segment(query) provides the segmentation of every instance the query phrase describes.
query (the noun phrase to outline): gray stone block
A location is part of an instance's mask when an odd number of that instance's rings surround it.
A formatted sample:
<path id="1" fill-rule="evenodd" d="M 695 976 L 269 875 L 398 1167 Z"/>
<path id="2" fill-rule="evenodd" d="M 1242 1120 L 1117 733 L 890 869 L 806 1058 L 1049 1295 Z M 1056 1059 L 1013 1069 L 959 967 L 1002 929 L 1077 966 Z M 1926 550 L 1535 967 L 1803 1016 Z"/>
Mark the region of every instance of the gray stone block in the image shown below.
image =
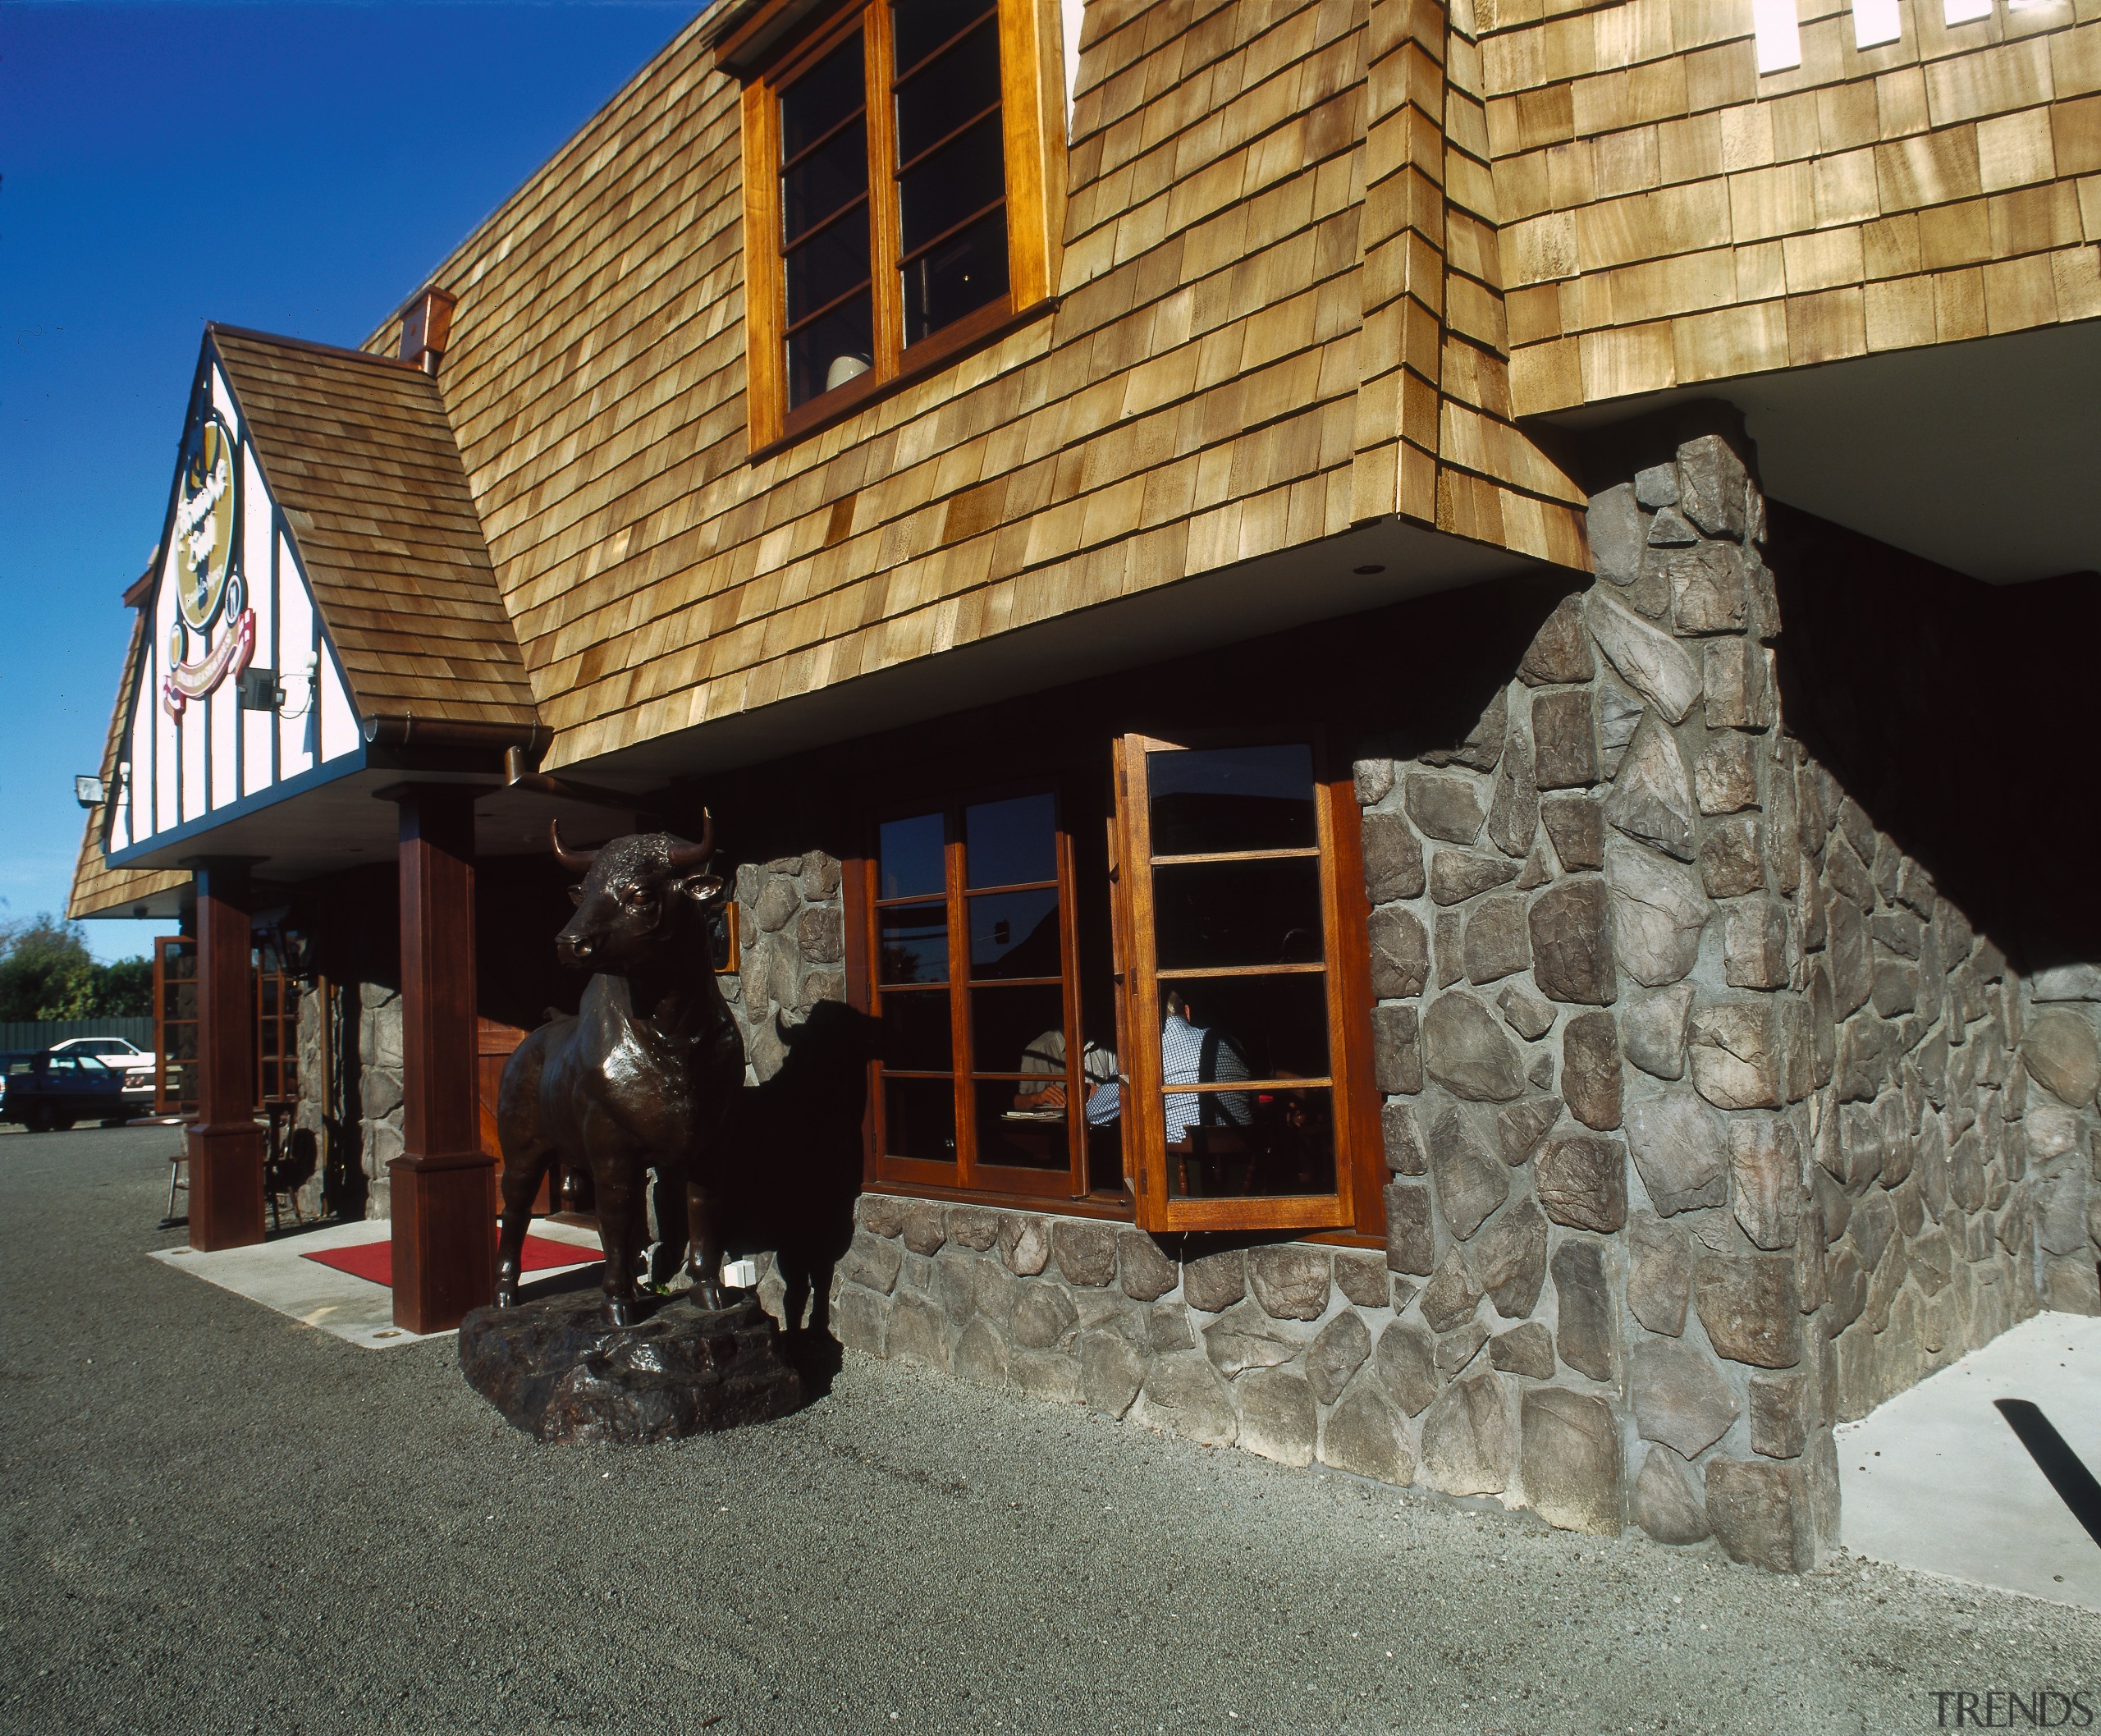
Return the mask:
<path id="1" fill-rule="evenodd" d="M 1381 1255 L 1338 1250 L 1334 1257 L 1334 1284 L 1348 1301 L 1360 1307 L 1382 1308 L 1391 1305 L 1391 1285 L 1388 1269 Z"/>
<path id="2" fill-rule="evenodd" d="M 1673 1546 L 1700 1542 L 1710 1535 L 1703 1491 L 1694 1482 L 1687 1464 L 1667 1447 L 1652 1446 L 1647 1450 L 1632 1492 L 1632 1513 L 1636 1523 L 1655 1541 Z"/>
<path id="3" fill-rule="evenodd" d="M 1079 1330 L 1079 1317 L 1071 1297 L 1060 1286 L 1049 1282 L 1028 1286 L 1015 1313 L 1010 1336 L 1014 1347 L 1033 1349 L 1066 1349 L 1069 1346 Z"/>
<path id="4" fill-rule="evenodd" d="M 1703 1251 L 1695 1262 L 1694 1300 L 1701 1322 L 1717 1353 L 1729 1359 L 1767 1368 L 1788 1368 L 1800 1363 L 1802 1354 L 1801 1315 L 1794 1262 L 1783 1256 L 1759 1254 L 1729 1258 Z"/>
<path id="5" fill-rule="evenodd" d="M 1374 998 L 1384 1000 L 1410 998 L 1421 995 L 1430 974 L 1430 944 L 1427 932 L 1417 916 L 1398 905 L 1375 909 L 1367 924 L 1371 988 Z"/>
<path id="6" fill-rule="evenodd" d="M 1600 761 L 1589 692 L 1578 689 L 1536 695 L 1532 703 L 1533 774 L 1536 787 L 1543 791 L 1582 789 L 1598 781 Z"/>
<path id="7" fill-rule="evenodd" d="M 1609 1131 L 1619 1126 L 1622 1119 L 1620 1053 L 1613 1015 L 1601 1011 L 1583 1014 L 1570 1020 L 1563 1028 L 1562 1045 L 1561 1095 L 1576 1119 L 1595 1131 Z"/>
<path id="8" fill-rule="evenodd" d="M 1413 1094 L 1423 1089 L 1424 1076 L 1418 1012 L 1414 1005 L 1380 1005 L 1372 1010 L 1375 1080 L 1380 1092 Z"/>
<path id="9" fill-rule="evenodd" d="M 1384 1191 L 1387 1225 L 1387 1264 L 1392 1271 L 1425 1276 L 1431 1271 L 1435 1261 L 1430 1189 L 1423 1185 L 1396 1181 L 1389 1184 Z"/>
<path id="10" fill-rule="evenodd" d="M 1052 1232 L 1053 1251 L 1060 1270 L 1069 1283 L 1087 1287 L 1101 1287 L 1113 1283 L 1117 1275 L 1117 1228 L 1113 1224 L 1096 1221 L 1063 1218 L 1054 1221 Z"/>
<path id="11" fill-rule="evenodd" d="M 1533 902 L 1528 918 L 1533 977 L 1541 991 L 1556 1001 L 1592 1006 L 1609 1005 L 1617 996 L 1617 983 L 1610 905 L 1604 882 L 1587 878 L 1563 882 L 1540 894 Z"/>
<path id="12" fill-rule="evenodd" d="M 1554 1252 L 1550 1263 L 1556 1297 L 1558 1351 L 1562 1362 L 1597 1381 L 1611 1381 L 1614 1371 L 1613 1302 L 1604 1270 L 1603 1248 L 1598 1244 L 1573 1238 L 1563 1240 Z"/>
<path id="13" fill-rule="evenodd" d="M 1179 1279 L 1179 1266 L 1161 1250 L 1151 1235 L 1142 1230 L 1124 1230 L 1117 1234 L 1121 1286 L 1125 1294 L 1140 1301 L 1153 1301 L 1173 1289 Z"/>
<path id="14" fill-rule="evenodd" d="M 1694 1345 L 1676 1341 L 1653 1340 L 1636 1345 L 1629 1355 L 1628 1389 L 1637 1431 L 1643 1439 L 1664 1443 L 1687 1460 L 1696 1457 L 1728 1432 L 1739 1414 L 1736 1402 L 1714 1363 Z"/>
<path id="15" fill-rule="evenodd" d="M 1538 1098 L 1512 1104 L 1497 1111 L 1497 1122 L 1501 1154 L 1506 1166 L 1516 1168 L 1529 1158 L 1559 1118 L 1562 1105 L 1553 1098 Z"/>
<path id="16" fill-rule="evenodd" d="M 1691 655 L 1672 637 L 1600 593 L 1592 592 L 1586 602 L 1586 620 L 1596 642 L 1618 674 L 1673 725 L 1682 721 L 1700 695 L 1703 675 Z"/>
<path id="17" fill-rule="evenodd" d="M 1582 624 L 1581 593 L 1575 593 L 1563 598 L 1542 624 L 1518 665 L 1519 678 L 1528 685 L 1537 686 L 1588 682 L 1595 672 L 1589 637 Z"/>
<path id="18" fill-rule="evenodd" d="M 1742 463 L 1722 436 L 1710 434 L 1687 442 L 1678 447 L 1677 468 L 1680 489 L 1679 504 L 1687 517 L 1706 535 L 1743 539 L 1747 527 L 1746 502 L 1751 489 Z"/>
<path id="19" fill-rule="evenodd" d="M 1590 498 L 1586 516 L 1587 534 L 1595 571 L 1599 576 L 1620 586 L 1631 584 L 1638 575 L 1641 554 L 1646 541 L 1646 528 L 1632 483 L 1621 483 Z"/>
<path id="20" fill-rule="evenodd" d="M 990 1322 L 981 1317 L 973 1319 L 962 1328 L 951 1358 L 951 1371 L 959 1378 L 983 1386 L 1002 1389 L 1010 1385 L 1006 1344 Z"/>
<path id="21" fill-rule="evenodd" d="M 1440 1387 L 1435 1368 L 1435 1342 L 1429 1331 L 1413 1321 L 1396 1321 L 1387 1326 L 1376 1340 L 1369 1372 L 1387 1396 L 1408 1416 L 1418 1415 L 1431 1401 Z"/>
<path id="22" fill-rule="evenodd" d="M 1331 1289 L 1332 1260 L 1327 1250 L 1302 1243 L 1260 1245 L 1248 1251 L 1248 1272 L 1253 1294 L 1264 1312 L 1276 1319 L 1316 1321 L 1326 1310 Z"/>
<path id="23" fill-rule="evenodd" d="M 1741 815 L 1723 819 L 1710 828 L 1697 857 L 1702 885 L 1710 897 L 1722 899 L 1738 897 L 1762 889 L 1765 883 L 1764 833 L 1761 823 L 1755 816 Z"/>
<path id="24" fill-rule="evenodd" d="M 1478 836 L 1485 817 L 1472 783 L 1459 777 L 1418 773 L 1410 773 L 1403 786 L 1403 805 L 1409 819 L 1423 836 L 1461 845 L 1472 845 Z"/>
<path id="25" fill-rule="evenodd" d="M 1624 1004 L 1619 1010 L 1620 1033 L 1625 1058 L 1654 1077 L 1673 1081 L 1683 1076 L 1689 1019 L 1694 992 L 1691 984 L 1681 983 L 1650 996 Z"/>
<path id="26" fill-rule="evenodd" d="M 914 1253 L 928 1257 L 938 1252 L 947 1242 L 946 1209 L 936 1201 L 914 1200 L 907 1208 L 902 1234 L 904 1245 Z"/>
<path id="27" fill-rule="evenodd" d="M 1522 858 L 1530 853 L 1540 821 L 1540 792 L 1536 781 L 1534 751 L 1530 736 L 1522 728 L 1512 728 L 1495 775 L 1486 826 L 1490 841 L 1507 855 Z"/>
<path id="28" fill-rule="evenodd" d="M 1778 1004 L 1768 1000 L 1739 1000 L 1696 1007 L 1691 1015 L 1688 1053 L 1693 1083 L 1701 1097 L 1721 1109 L 1782 1108 L 1788 1100 L 1784 1088 Z"/>
<path id="29" fill-rule="evenodd" d="M 1541 799 L 1541 818 L 1562 868 L 1570 873 L 1600 869 L 1604 861 L 1604 828 L 1602 815 L 1595 799 L 1586 795 L 1562 795 Z"/>
<path id="30" fill-rule="evenodd" d="M 1706 1507 L 1714 1533 L 1733 1560 L 1781 1573 L 1805 1573 L 1815 1565 L 1817 1550 L 1810 1491 L 1802 1463 L 1742 1462 L 1716 1459 L 1705 1466 Z"/>
<path id="31" fill-rule="evenodd" d="M 1627 1207 L 1625 1151 L 1618 1141 L 1582 1136 L 1569 1136 L 1549 1139 L 1540 1156 L 1535 1176 L 1540 1204 L 1555 1223 L 1602 1234 L 1615 1233 L 1625 1225 Z"/>
<path id="32" fill-rule="evenodd" d="M 1018 1276 L 1032 1276 L 1041 1273 L 1049 1262 L 1050 1249 L 1050 1225 L 1045 1218 L 1029 1214 L 1003 1214 L 999 1234 L 999 1249 L 1006 1267 Z"/>
<path id="33" fill-rule="evenodd" d="M 1362 841 L 1367 895 L 1375 905 L 1420 896 L 1426 885 L 1421 845 L 1402 814 L 1383 812 L 1366 814 L 1363 822 Z"/>
<path id="34" fill-rule="evenodd" d="M 1748 1382 L 1751 1443 L 1754 1452 L 1767 1457 L 1784 1459 L 1799 1457 L 1806 1447 L 1812 1423 L 1814 1386 L 1808 1376 L 1754 1376 Z"/>
<path id="35" fill-rule="evenodd" d="M 1449 849 L 1437 850 L 1432 854 L 1429 879 L 1430 895 L 1434 903 L 1442 906 L 1454 905 L 1511 882 L 1517 876 L 1518 866 L 1499 855 Z"/>
<path id="36" fill-rule="evenodd" d="M 1483 1221 L 1507 1197 L 1509 1188 L 1507 1173 L 1486 1149 L 1461 1110 L 1449 1107 L 1430 1131 L 1428 1163 L 1438 1204 L 1449 1229 L 1462 1240 L 1470 1238 Z"/>
<path id="37" fill-rule="evenodd" d="M 1510 1486 L 1515 1456 L 1508 1409 L 1499 1376 L 1490 1367 L 1455 1382 L 1431 1404 L 1422 1424 L 1421 1467 L 1428 1482 L 1447 1496 L 1498 1495 Z"/>
<path id="38" fill-rule="evenodd" d="M 1731 1204 L 1736 1220 L 1750 1239 L 1761 1249 L 1776 1250 L 1793 1245 L 1803 1196 L 1800 1179 L 1801 1155 L 1794 1129 L 1785 1121 L 1735 1119 L 1728 1125 Z"/>
<path id="39" fill-rule="evenodd" d="M 1157 1357 L 1147 1369 L 1141 1391 L 1146 1422 L 1206 1445 L 1231 1445 L 1238 1437 L 1238 1418 L 1229 1384 L 1205 1356 L 1183 1354 Z"/>
<path id="40" fill-rule="evenodd" d="M 2101 1085 L 2101 1042 L 2085 1015 L 2067 1005 L 2052 1005 L 2035 1014 L 2021 1039 L 2020 1051 L 2029 1075 L 2062 1102 L 2080 1107 L 2093 1107 Z"/>
<path id="41" fill-rule="evenodd" d="M 998 1240 L 1000 1215 L 994 1210 L 982 1207 L 955 1206 L 948 1208 L 948 1233 L 951 1240 L 979 1251 L 990 1250 Z"/>
<path id="42" fill-rule="evenodd" d="M 1375 1388 L 1362 1381 L 1335 1405 L 1321 1430 L 1319 1451 L 1321 1462 L 1339 1471 L 1405 1487 L 1414 1478 L 1415 1457 L 1405 1427 L 1392 1404 Z"/>
<path id="43" fill-rule="evenodd" d="M 1481 1233 L 1472 1253 L 1471 1266 L 1475 1280 L 1503 1317 L 1522 1320 L 1536 1308 L 1545 1277 L 1547 1238 L 1547 1220 L 1534 1200 L 1521 1198 L 1495 1215 Z"/>
<path id="44" fill-rule="evenodd" d="M 1521 1471 L 1526 1499 L 1535 1511 L 1555 1528 L 1604 1535 L 1617 1535 L 1621 1529 L 1620 1492 L 1621 1457 L 1618 1430 L 1609 1405 L 1603 1400 L 1555 1387 L 1527 1390 L 1522 1399 Z"/>
<path id="45" fill-rule="evenodd" d="M 1604 819 L 1616 829 L 1684 862 L 1695 856 L 1695 803 L 1693 786 L 1673 735 L 1652 712 L 1646 712 L 1618 767 L 1603 808 Z"/>
<path id="46" fill-rule="evenodd" d="M 1246 1450 L 1298 1468 L 1311 1463 L 1318 1431 L 1318 1411 L 1311 1390 L 1304 1376 L 1273 1367 L 1251 1372 L 1233 1384 L 1239 1409 L 1238 1445 Z"/>
<path id="47" fill-rule="evenodd" d="M 1186 1262 L 1183 1269 L 1183 1298 L 1191 1308 L 1206 1312 L 1220 1312 L 1246 1295 L 1246 1261 L 1243 1251 L 1231 1248 Z"/>
<path id="48" fill-rule="evenodd" d="M 900 1291 L 893 1302 L 885 1335 L 884 1355 L 890 1360 L 914 1363 L 945 1371 L 951 1366 L 946 1323 L 940 1308 L 927 1297 Z"/>
<path id="49" fill-rule="evenodd" d="M 1130 1408 L 1143 1381 L 1143 1362 L 1137 1349 L 1119 1335 L 1092 1331 L 1082 1336 L 1079 1345 L 1080 1382 L 1083 1398 L 1091 1409 L 1119 1418 Z"/>
<path id="50" fill-rule="evenodd" d="M 1403 1102 L 1389 1100 L 1381 1108 L 1381 1128 L 1383 1150 L 1388 1168 L 1396 1175 L 1420 1175 L 1426 1173 L 1426 1164 L 1410 1106 Z"/>
<path id="51" fill-rule="evenodd" d="M 1662 863 L 1641 849 L 1616 844 L 1607 850 L 1605 878 L 1611 911 L 1614 951 L 1619 965 L 1644 986 L 1659 987 L 1682 980 L 1697 962 L 1700 934 L 1710 909 L 1702 886 L 1691 876 Z"/>
<path id="52" fill-rule="evenodd" d="M 1373 1346 L 1371 1334 L 1360 1315 L 1344 1310 L 1324 1326 L 1306 1353 L 1305 1370 L 1316 1396 L 1324 1404 L 1332 1404 L 1339 1397 L 1353 1376 L 1370 1355 Z"/>
<path id="53" fill-rule="evenodd" d="M 1430 1077 L 1460 1097 L 1471 1101 L 1507 1102 L 1520 1096 L 1525 1085 L 1516 1051 L 1492 1015 L 1476 998 L 1463 993 L 1446 993 L 1430 1003 L 1422 1021 L 1426 1069 Z"/>
<path id="54" fill-rule="evenodd" d="M 1540 1380 L 1551 1380 L 1555 1371 L 1552 1334 L 1544 1323 L 1529 1320 L 1491 1339 L 1489 1346 L 1491 1363 L 1499 1371 Z"/>
<path id="55" fill-rule="evenodd" d="M 1726 1203 L 1728 1157 L 1722 1120 L 1691 1095 L 1682 1092 L 1629 1104 L 1624 1118 L 1630 1151 L 1655 1208 L 1662 1215 Z"/>
<path id="56" fill-rule="evenodd" d="M 1423 764 L 1440 767 L 1457 763 L 1482 772 L 1494 769 L 1503 748 L 1507 721 L 1507 691 L 1499 686 L 1488 700 L 1475 726 L 1456 747 L 1425 749 L 1417 756 Z"/>
<path id="57" fill-rule="evenodd" d="M 1527 969 L 1531 963 L 1524 901 L 1521 895 L 1509 895 L 1481 899 L 1467 917 L 1462 955 L 1465 975 L 1476 986 L 1493 982 Z"/>

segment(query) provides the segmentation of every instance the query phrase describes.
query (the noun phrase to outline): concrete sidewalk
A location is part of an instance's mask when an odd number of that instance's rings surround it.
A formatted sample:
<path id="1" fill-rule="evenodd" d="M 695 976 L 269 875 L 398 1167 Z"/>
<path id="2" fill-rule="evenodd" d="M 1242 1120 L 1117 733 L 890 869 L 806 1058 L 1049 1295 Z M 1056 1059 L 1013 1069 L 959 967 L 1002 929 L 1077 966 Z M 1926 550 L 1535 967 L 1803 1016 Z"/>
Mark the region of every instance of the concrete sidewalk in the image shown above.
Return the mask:
<path id="1" fill-rule="evenodd" d="M 1551 1532 L 1536 1522 L 1300 1470 L 857 1357 L 810 1408 L 767 1427 L 641 1450 L 541 1447 L 513 1431 L 461 1382 L 446 1340 L 375 1356 L 156 1262 L 169 1130 L 0 1137 L 0 1377 L 8 1397 L 0 1441 L 0 1729 L 7 1732 L 1875 1732 L 1934 1729 L 1936 1692 L 2058 1684 L 2101 1702 L 2101 1616 L 1849 1560 L 1800 1580 L 1733 1566 L 1714 1551 Z"/>
<path id="2" fill-rule="evenodd" d="M 2016 1327 L 1838 1432 L 1843 1503 L 1842 1530 L 1847 1548 L 1865 1557 L 2101 1610 L 2101 1552 L 2050 1485 L 1992 1401 L 2021 1398 L 2037 1404 L 2089 1470 L 2101 1473 L 2101 1318 L 2044 1313 Z"/>

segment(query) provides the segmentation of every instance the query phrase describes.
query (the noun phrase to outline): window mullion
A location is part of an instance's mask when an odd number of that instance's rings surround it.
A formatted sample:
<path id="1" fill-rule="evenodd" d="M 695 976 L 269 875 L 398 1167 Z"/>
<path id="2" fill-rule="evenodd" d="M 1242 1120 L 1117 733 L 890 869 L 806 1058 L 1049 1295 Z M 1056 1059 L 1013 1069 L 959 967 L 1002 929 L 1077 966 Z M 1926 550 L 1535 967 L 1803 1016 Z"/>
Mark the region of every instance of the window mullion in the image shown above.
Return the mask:
<path id="1" fill-rule="evenodd" d="M 1088 1163 L 1085 1052 L 1087 1045 L 1078 972 L 1071 836 L 1067 827 L 1062 791 L 1055 834 L 1066 1070 L 1066 1117 L 1073 1198 L 1078 1198 L 1091 1191 Z"/>
<path id="2" fill-rule="evenodd" d="M 895 105 L 891 93 L 895 51 L 890 0 L 870 0 L 864 16 L 871 239 L 875 370 L 879 379 L 893 378 L 898 372 L 902 346 L 903 312 L 898 260 L 901 223 L 896 171 L 897 157 Z"/>
<path id="3" fill-rule="evenodd" d="M 956 1157 L 959 1186 L 975 1186 L 976 1145 L 974 1064 L 970 1015 L 970 955 L 964 845 L 959 818 L 952 813 L 948 822 L 953 833 L 945 845 L 945 906 L 950 939 L 949 987 L 955 1109 Z"/>

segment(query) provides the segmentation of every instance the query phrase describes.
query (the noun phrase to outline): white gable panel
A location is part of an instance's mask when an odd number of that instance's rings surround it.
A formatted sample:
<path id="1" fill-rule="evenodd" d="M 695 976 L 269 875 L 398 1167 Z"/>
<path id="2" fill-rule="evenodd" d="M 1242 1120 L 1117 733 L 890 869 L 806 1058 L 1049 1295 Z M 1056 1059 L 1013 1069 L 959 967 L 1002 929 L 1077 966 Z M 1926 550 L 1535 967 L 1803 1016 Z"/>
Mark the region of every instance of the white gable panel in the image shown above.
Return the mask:
<path id="1" fill-rule="evenodd" d="M 167 831 L 180 822 L 181 731 L 161 701 L 161 691 L 169 671 L 167 644 L 176 619 L 175 561 L 172 550 L 165 559 L 154 609 L 151 653 L 144 671 L 139 702 L 152 718 L 154 735 L 155 804 L 150 831 Z"/>
<path id="2" fill-rule="evenodd" d="M 325 762 L 350 752 L 358 745 L 359 731 L 342 676 L 332 653 L 324 642 L 320 654 L 320 758 Z"/>
<path id="3" fill-rule="evenodd" d="M 276 579 L 278 598 L 278 639 L 281 671 L 286 676 L 286 708 L 277 725 L 281 776 L 290 778 L 310 770 L 315 763 L 314 750 L 318 741 L 314 663 L 316 630 L 313 607 L 288 538 L 279 535 Z"/>
<path id="4" fill-rule="evenodd" d="M 255 663 L 282 669 L 277 644 L 278 612 L 272 575 L 272 531 L 275 512 L 252 449 L 243 448 L 244 502 L 241 557 L 249 606 L 255 614 Z M 240 711 L 241 795 L 254 795 L 267 788 L 275 776 L 273 749 L 276 731 L 269 711 Z"/>
<path id="5" fill-rule="evenodd" d="M 188 707 L 178 728 L 180 774 L 180 820 L 185 823 L 201 818 L 207 813 L 208 772 L 209 739 L 208 715 L 204 708 L 193 703 Z"/>

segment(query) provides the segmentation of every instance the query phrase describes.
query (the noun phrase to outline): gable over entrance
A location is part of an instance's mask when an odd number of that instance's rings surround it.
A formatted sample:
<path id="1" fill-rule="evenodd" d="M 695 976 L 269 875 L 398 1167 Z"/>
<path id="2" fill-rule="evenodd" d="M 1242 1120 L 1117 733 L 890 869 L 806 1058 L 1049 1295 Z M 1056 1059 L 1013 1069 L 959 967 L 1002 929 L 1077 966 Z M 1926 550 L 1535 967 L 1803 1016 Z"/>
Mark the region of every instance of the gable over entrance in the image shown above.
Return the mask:
<path id="1" fill-rule="evenodd" d="M 134 600 L 142 613 L 138 651 L 120 707 L 118 766 L 104 842 L 112 866 L 168 866 L 209 849 L 280 855 L 250 825 L 233 841 L 224 830 L 302 793 L 330 790 L 351 830 L 369 791 L 339 783 L 399 768 L 389 749 L 442 738 L 496 745 L 530 742 L 538 726 L 515 634 L 497 593 L 482 531 L 436 381 L 412 364 L 214 325 L 204 337 L 158 556 Z"/>

